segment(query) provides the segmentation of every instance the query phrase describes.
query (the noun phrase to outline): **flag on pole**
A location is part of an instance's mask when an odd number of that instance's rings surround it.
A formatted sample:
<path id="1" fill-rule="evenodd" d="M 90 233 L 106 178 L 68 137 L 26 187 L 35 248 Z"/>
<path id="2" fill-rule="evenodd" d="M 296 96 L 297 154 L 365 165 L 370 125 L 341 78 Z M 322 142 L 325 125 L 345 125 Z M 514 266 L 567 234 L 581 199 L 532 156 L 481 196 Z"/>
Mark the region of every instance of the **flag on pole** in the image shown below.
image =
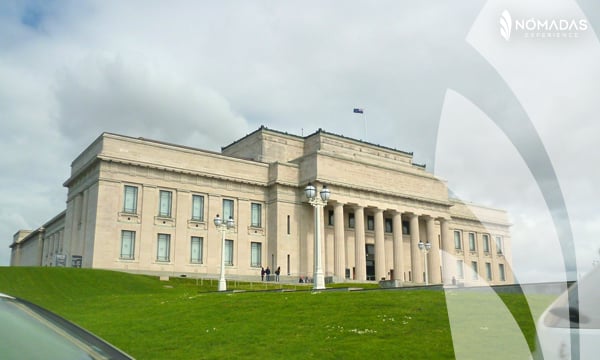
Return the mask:
<path id="1" fill-rule="evenodd" d="M 354 108 L 353 111 L 353 113 L 363 114 L 363 112 L 364 112 L 362 108 Z"/>

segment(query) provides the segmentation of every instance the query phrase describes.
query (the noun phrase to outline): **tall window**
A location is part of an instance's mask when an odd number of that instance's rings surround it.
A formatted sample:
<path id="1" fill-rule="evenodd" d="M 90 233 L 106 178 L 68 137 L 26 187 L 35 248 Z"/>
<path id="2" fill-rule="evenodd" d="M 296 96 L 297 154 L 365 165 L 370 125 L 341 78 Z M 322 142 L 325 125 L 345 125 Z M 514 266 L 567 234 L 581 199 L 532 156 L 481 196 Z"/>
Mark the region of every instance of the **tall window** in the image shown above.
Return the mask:
<path id="1" fill-rule="evenodd" d="M 157 245 L 157 261 L 166 262 L 170 261 L 170 234 L 158 234 Z"/>
<path id="2" fill-rule="evenodd" d="M 138 187 L 126 185 L 124 188 L 124 197 L 123 212 L 133 214 L 137 213 L 137 207 Z"/>
<path id="3" fill-rule="evenodd" d="M 350 228 L 354 228 L 355 226 L 355 217 L 354 213 L 349 213 L 348 216 L 348 227 Z"/>
<path id="4" fill-rule="evenodd" d="M 191 263 L 202 264 L 203 254 L 202 250 L 203 248 L 203 238 L 201 237 L 192 236 L 191 239 L 191 257 L 190 261 Z"/>
<path id="5" fill-rule="evenodd" d="M 487 262 L 485 263 L 486 273 L 486 280 L 491 281 L 492 279 L 492 272 L 491 263 Z"/>
<path id="6" fill-rule="evenodd" d="M 471 263 L 472 271 L 472 278 L 473 280 L 477 280 L 478 278 L 478 265 L 476 261 L 472 261 Z"/>
<path id="7" fill-rule="evenodd" d="M 455 249 L 462 249 L 461 233 L 459 230 L 455 230 L 454 233 L 454 239 Z"/>
<path id="8" fill-rule="evenodd" d="M 505 281 L 505 269 L 504 264 L 499 264 L 499 275 L 500 281 Z"/>
<path id="9" fill-rule="evenodd" d="M 402 221 L 402 234 L 405 235 L 410 235 L 410 229 L 409 222 L 407 221 Z"/>
<path id="10" fill-rule="evenodd" d="M 490 246 L 489 235 L 485 234 L 482 235 L 483 245 L 483 250 L 485 253 L 489 253 L 490 251 Z"/>
<path id="11" fill-rule="evenodd" d="M 456 262 L 457 278 L 460 279 L 464 279 L 464 265 L 463 260 L 457 260 Z"/>
<path id="12" fill-rule="evenodd" d="M 121 245 L 120 258 L 130 260 L 134 259 L 135 243 L 135 231 L 129 231 L 123 230 L 121 237 Z"/>
<path id="13" fill-rule="evenodd" d="M 291 232 L 291 219 L 290 215 L 287 215 L 287 234 L 289 235 Z"/>
<path id="14" fill-rule="evenodd" d="M 262 220 L 261 222 L 262 216 L 262 205 L 258 203 L 252 203 L 251 206 L 251 226 L 259 228 L 262 227 Z"/>
<path id="15" fill-rule="evenodd" d="M 224 199 L 223 202 L 223 221 L 227 221 L 230 217 L 234 218 L 234 200 Z"/>
<path id="16" fill-rule="evenodd" d="M 469 238 L 469 250 L 474 252 L 475 250 L 476 252 L 476 246 L 475 233 L 471 233 L 471 232 L 468 234 Z"/>
<path id="17" fill-rule="evenodd" d="M 233 240 L 225 240 L 225 246 L 224 259 L 225 265 L 230 266 L 234 265 L 233 264 Z"/>
<path id="18" fill-rule="evenodd" d="M 388 233 L 392 233 L 393 231 L 393 222 L 391 218 L 387 218 L 384 220 L 384 224 L 385 232 Z"/>
<path id="19" fill-rule="evenodd" d="M 204 219 L 204 196 L 198 195 L 192 195 L 192 220 L 201 221 L 205 220 Z"/>
<path id="20" fill-rule="evenodd" d="M 368 215 L 367 218 L 367 230 L 374 230 L 374 216 Z"/>
<path id="21" fill-rule="evenodd" d="M 501 236 L 497 236 L 495 237 L 496 241 L 496 246 L 497 254 L 503 254 L 503 240 Z"/>
<path id="22" fill-rule="evenodd" d="M 251 266 L 254 267 L 260 267 L 262 263 L 261 259 L 262 249 L 262 244 L 257 242 L 251 242 Z"/>
<path id="23" fill-rule="evenodd" d="M 328 225 L 332 226 L 333 224 L 334 226 L 334 211 L 332 210 L 328 210 Z"/>
<path id="24" fill-rule="evenodd" d="M 160 190 L 159 197 L 159 216 L 164 217 L 171 217 L 172 199 L 172 192 L 170 191 Z"/>

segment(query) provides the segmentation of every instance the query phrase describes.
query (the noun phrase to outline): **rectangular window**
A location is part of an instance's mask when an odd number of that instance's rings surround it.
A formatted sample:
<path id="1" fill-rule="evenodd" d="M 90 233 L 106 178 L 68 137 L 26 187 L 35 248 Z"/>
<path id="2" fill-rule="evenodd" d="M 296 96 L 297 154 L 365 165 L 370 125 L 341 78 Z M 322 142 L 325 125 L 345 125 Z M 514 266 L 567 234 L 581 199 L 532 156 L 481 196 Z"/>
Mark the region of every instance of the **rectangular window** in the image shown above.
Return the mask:
<path id="1" fill-rule="evenodd" d="M 391 218 L 386 218 L 384 221 L 385 232 L 388 233 L 392 233 L 393 231 L 393 223 Z"/>
<path id="2" fill-rule="evenodd" d="M 204 196 L 200 195 L 192 195 L 192 220 L 199 221 L 203 221 L 204 219 Z"/>
<path id="3" fill-rule="evenodd" d="M 355 218 L 354 213 L 349 213 L 348 216 L 348 227 L 350 228 L 354 228 L 355 226 Z"/>
<path id="4" fill-rule="evenodd" d="M 121 246 L 120 257 L 121 259 L 132 260 L 134 259 L 135 241 L 135 231 L 129 231 L 123 230 L 121 238 Z"/>
<path id="5" fill-rule="evenodd" d="M 225 265 L 229 266 L 233 266 L 233 240 L 225 240 L 225 246 L 224 259 Z"/>
<path id="6" fill-rule="evenodd" d="M 160 190 L 159 197 L 159 214 L 157 214 L 161 217 L 171 217 L 172 199 L 172 192 L 170 191 Z"/>
<path id="7" fill-rule="evenodd" d="M 328 213 L 328 225 L 332 226 L 333 224 L 334 226 L 334 212 L 333 210 L 329 210 Z"/>
<path id="8" fill-rule="evenodd" d="M 233 217 L 234 213 L 234 200 L 224 199 L 223 202 L 223 218 L 222 216 L 223 221 L 227 221 L 230 217 L 235 218 Z"/>
<path id="9" fill-rule="evenodd" d="M 463 260 L 457 260 L 456 262 L 457 278 L 460 279 L 464 279 L 464 265 Z"/>
<path id="10" fill-rule="evenodd" d="M 484 253 L 489 253 L 490 251 L 490 246 L 489 235 L 485 234 L 482 235 L 483 245 L 483 249 Z"/>
<path id="11" fill-rule="evenodd" d="M 455 249 L 459 250 L 463 248 L 462 247 L 461 233 L 459 230 L 455 230 L 454 233 L 454 241 Z"/>
<path id="12" fill-rule="evenodd" d="M 496 236 L 496 246 L 497 254 L 503 254 L 503 240 L 501 236 Z"/>
<path id="13" fill-rule="evenodd" d="M 262 220 L 261 222 L 262 216 L 262 205 L 258 203 L 251 203 L 251 226 L 259 228 L 262 227 Z"/>
<path id="14" fill-rule="evenodd" d="M 487 262 L 485 263 L 486 273 L 486 280 L 491 281 L 492 279 L 492 272 L 491 263 Z"/>
<path id="15" fill-rule="evenodd" d="M 373 231 L 374 229 L 374 217 L 369 215 L 367 217 L 367 230 L 369 230 Z"/>
<path id="16" fill-rule="evenodd" d="M 203 238 L 201 237 L 192 236 L 191 239 L 191 257 L 190 262 L 193 263 L 197 264 L 201 264 L 203 263 L 202 258 L 203 260 Z"/>
<path id="17" fill-rule="evenodd" d="M 505 281 L 505 271 L 504 264 L 499 264 L 499 275 L 500 281 Z"/>
<path id="18" fill-rule="evenodd" d="M 472 261 L 471 263 L 472 271 L 472 278 L 473 280 L 477 280 L 478 278 L 478 266 L 476 261 Z"/>
<path id="19" fill-rule="evenodd" d="M 261 262 L 262 247 L 262 243 L 255 242 L 251 242 L 251 267 L 261 267 L 262 261 Z"/>
<path id="20" fill-rule="evenodd" d="M 289 214 L 287 217 L 287 234 L 289 235 L 291 232 L 291 219 Z"/>
<path id="21" fill-rule="evenodd" d="M 468 233 L 469 239 L 469 250 L 473 252 L 476 251 L 476 242 L 475 233 L 470 233 L 472 232 Z"/>
<path id="22" fill-rule="evenodd" d="M 409 222 L 407 221 L 402 221 L 402 234 L 405 235 L 410 235 L 410 229 Z"/>
<path id="23" fill-rule="evenodd" d="M 157 247 L 157 261 L 163 262 L 167 262 L 170 261 L 170 234 L 158 234 Z"/>
<path id="24" fill-rule="evenodd" d="M 137 214 L 137 206 L 138 188 L 134 186 L 130 186 L 126 185 L 124 188 L 124 196 L 123 213 Z"/>

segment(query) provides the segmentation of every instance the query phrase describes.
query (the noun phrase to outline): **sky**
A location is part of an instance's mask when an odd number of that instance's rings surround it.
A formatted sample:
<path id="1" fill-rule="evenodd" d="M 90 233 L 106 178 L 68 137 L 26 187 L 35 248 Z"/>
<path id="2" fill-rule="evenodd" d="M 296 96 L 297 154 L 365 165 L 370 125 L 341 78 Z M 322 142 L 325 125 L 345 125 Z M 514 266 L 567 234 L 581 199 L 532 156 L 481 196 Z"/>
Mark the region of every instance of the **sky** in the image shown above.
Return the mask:
<path id="1" fill-rule="evenodd" d="M 521 282 L 563 280 L 573 268 L 583 275 L 600 259 L 600 171 L 598 167 L 600 64 L 599 22 L 589 16 L 600 13 L 593 1 L 497 1 L 423 2 L 380 1 L 375 4 L 356 1 L 236 1 L 214 2 L 190 1 L 7 1 L 0 2 L 0 200 L 0 266 L 9 264 L 12 236 L 20 229 L 35 229 L 66 208 L 66 189 L 61 185 L 70 176 L 70 162 L 104 131 L 147 138 L 215 151 L 262 126 L 305 136 L 319 129 L 414 153 L 414 161 L 446 181 L 453 195 L 462 200 L 508 210 L 512 225 L 513 270 Z M 363 116 L 352 112 L 356 106 L 365 110 Z M 543 29 L 554 20 L 558 29 Z"/>

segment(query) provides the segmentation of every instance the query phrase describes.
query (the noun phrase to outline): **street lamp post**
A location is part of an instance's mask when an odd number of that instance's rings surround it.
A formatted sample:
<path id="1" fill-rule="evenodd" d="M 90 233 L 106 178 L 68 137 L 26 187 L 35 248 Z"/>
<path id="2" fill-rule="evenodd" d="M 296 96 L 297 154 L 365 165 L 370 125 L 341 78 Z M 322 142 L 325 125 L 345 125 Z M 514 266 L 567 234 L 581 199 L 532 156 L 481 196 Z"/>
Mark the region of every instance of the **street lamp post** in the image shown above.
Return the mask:
<path id="1" fill-rule="evenodd" d="M 222 217 L 221 219 L 218 213 L 214 219 L 214 223 L 217 229 L 222 235 L 222 248 L 220 270 L 220 274 L 218 286 L 218 291 L 226 291 L 227 289 L 225 277 L 225 235 L 227 231 L 233 229 L 235 224 L 233 219 L 230 215 L 226 222 L 223 222 Z"/>
<path id="2" fill-rule="evenodd" d="M 431 245 L 432 246 L 430 242 L 424 243 L 421 240 L 418 244 L 419 249 L 423 252 L 424 259 L 425 275 L 425 285 L 427 286 L 429 285 L 428 280 L 428 264 L 427 255 L 431 249 Z"/>
<path id="3" fill-rule="evenodd" d="M 325 185 L 320 192 L 320 198 L 317 197 L 317 190 L 315 186 L 310 183 L 305 187 L 304 191 L 309 203 L 314 207 L 315 236 L 314 247 L 314 259 L 313 290 L 318 290 L 325 289 L 325 284 L 321 261 L 321 235 L 320 230 L 322 210 L 327 203 L 330 197 L 330 191 Z"/>

